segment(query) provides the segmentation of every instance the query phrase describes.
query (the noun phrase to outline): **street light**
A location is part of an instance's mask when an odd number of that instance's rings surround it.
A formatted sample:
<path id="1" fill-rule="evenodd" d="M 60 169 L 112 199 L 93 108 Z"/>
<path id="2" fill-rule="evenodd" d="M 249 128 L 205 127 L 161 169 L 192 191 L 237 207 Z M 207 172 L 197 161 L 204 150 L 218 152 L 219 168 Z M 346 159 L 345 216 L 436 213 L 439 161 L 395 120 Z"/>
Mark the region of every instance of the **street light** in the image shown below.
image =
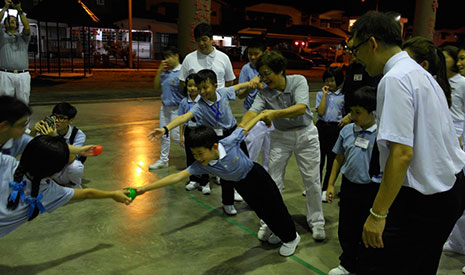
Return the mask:
<path id="1" fill-rule="evenodd" d="M 132 0 L 128 0 L 128 12 L 129 10 L 128 21 L 129 37 L 128 52 L 129 68 L 132 68 L 133 64 L 132 49 Z"/>

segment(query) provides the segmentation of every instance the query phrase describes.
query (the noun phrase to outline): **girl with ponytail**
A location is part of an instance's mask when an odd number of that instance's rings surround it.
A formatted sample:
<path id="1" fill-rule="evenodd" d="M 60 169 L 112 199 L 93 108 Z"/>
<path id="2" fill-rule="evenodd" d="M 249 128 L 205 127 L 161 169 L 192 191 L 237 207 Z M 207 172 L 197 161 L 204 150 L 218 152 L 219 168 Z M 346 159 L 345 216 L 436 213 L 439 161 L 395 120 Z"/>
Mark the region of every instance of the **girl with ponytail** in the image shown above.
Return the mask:
<path id="1" fill-rule="evenodd" d="M 11 156 L 0 154 L 0 237 L 4 236 L 23 224 L 33 219 L 40 213 L 47 212 L 51 212 L 71 200 L 86 199 L 90 199 L 111 198 L 117 202 L 124 203 L 129 206 L 131 199 L 126 196 L 127 191 L 120 190 L 116 191 L 104 191 L 92 188 L 82 189 L 73 189 L 60 186 L 51 179 L 52 176 L 62 170 L 68 162 L 70 153 L 68 146 L 62 137 L 38 136 L 31 141 L 26 147 L 20 159 L 19 163 Z"/>

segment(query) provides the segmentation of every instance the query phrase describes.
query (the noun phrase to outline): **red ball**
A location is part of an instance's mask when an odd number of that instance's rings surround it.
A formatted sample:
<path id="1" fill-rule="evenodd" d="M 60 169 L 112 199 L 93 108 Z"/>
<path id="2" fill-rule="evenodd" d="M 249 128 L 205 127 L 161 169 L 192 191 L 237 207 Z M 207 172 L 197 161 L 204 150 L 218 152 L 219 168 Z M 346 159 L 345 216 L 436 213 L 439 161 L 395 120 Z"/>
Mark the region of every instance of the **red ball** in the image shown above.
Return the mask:
<path id="1" fill-rule="evenodd" d="M 93 148 L 93 152 L 95 156 L 96 156 L 102 153 L 103 151 L 103 146 L 99 145 L 97 145 Z"/>

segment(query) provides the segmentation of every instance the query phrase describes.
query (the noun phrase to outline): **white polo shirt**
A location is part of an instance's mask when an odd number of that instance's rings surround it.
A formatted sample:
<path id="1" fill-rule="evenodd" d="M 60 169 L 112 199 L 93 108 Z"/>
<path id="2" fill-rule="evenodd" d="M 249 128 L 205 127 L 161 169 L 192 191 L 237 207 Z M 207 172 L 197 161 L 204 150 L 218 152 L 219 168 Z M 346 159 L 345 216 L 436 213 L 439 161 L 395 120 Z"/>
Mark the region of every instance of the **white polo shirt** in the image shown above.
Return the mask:
<path id="1" fill-rule="evenodd" d="M 213 51 L 207 55 L 203 54 L 197 50 L 188 54 L 183 61 L 182 64 L 181 70 L 178 77 L 180 80 L 185 82 L 186 77 L 190 74 L 199 72 L 200 70 L 207 69 L 213 70 L 216 74 L 217 78 L 218 88 L 222 88 L 225 87 L 225 82 L 234 80 L 236 78 L 234 74 L 231 62 L 228 56 L 224 53 L 213 48 Z"/>
<path id="2" fill-rule="evenodd" d="M 458 73 L 449 79 L 449 82 L 452 89 L 452 93 L 451 96 L 452 102 L 450 110 L 454 124 L 456 129 L 457 137 L 461 136 L 463 132 L 463 128 L 465 120 L 465 77 Z"/>
<path id="3" fill-rule="evenodd" d="M 413 157 L 408 168 L 405 181 L 402 185 L 411 187 L 426 195 L 447 191 L 455 184 L 455 174 L 459 173 L 465 165 L 465 152 L 460 149 L 452 120 L 444 93 L 434 78 L 410 57 L 406 52 L 402 51 L 389 59 L 384 68 L 384 76 L 378 85 L 377 100 L 377 107 L 378 141 L 381 168 L 385 167 L 389 154 L 389 147 L 391 142 L 399 143 L 413 148 Z"/>

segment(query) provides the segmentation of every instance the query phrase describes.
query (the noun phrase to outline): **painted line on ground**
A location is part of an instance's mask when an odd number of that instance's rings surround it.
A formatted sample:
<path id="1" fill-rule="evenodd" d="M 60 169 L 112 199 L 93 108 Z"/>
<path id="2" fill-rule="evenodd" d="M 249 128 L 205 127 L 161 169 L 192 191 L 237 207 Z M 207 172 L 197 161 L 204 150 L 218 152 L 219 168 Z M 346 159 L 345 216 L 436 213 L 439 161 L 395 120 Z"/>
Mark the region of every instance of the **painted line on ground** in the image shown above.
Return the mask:
<path id="1" fill-rule="evenodd" d="M 322 275 L 326 274 L 326 273 L 320 270 L 304 260 L 297 256 L 294 255 L 289 257 L 290 258 L 316 273 Z M 191 194 L 187 194 L 188 197 L 199 204 L 204 207 L 218 216 L 223 217 L 223 215 L 217 210 L 208 204 L 197 198 Z M 254 236 L 255 237 L 257 237 L 257 233 L 238 222 L 230 217 L 224 217 L 226 218 L 224 219 L 240 228 L 244 231 Z"/>

